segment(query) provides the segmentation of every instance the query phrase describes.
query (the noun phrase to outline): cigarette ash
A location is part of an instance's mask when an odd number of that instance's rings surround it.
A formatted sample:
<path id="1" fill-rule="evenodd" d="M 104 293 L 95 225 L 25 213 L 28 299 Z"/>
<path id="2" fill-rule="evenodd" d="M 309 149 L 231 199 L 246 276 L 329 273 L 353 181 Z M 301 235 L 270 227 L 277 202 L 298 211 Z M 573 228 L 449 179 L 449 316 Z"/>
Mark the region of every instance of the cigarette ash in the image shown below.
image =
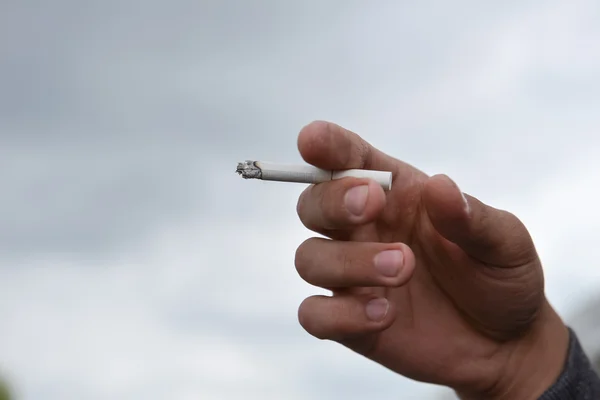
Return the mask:
<path id="1" fill-rule="evenodd" d="M 261 169 L 257 166 L 255 161 L 246 160 L 246 161 L 237 164 L 236 172 L 240 175 L 245 179 L 262 179 L 262 173 Z"/>

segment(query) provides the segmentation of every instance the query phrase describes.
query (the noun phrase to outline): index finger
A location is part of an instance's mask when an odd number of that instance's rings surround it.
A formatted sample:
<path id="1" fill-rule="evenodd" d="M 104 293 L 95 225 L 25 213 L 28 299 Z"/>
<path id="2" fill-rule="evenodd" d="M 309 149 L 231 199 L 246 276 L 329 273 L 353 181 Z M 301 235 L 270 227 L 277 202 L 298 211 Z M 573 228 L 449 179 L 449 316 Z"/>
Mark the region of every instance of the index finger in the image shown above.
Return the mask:
<path id="1" fill-rule="evenodd" d="M 405 177 L 414 173 L 423 174 L 415 168 L 390 156 L 375 148 L 358 135 L 338 125 L 322 121 L 315 121 L 302 129 L 298 137 L 298 149 L 303 159 L 308 163 L 320 168 L 329 170 L 364 169 L 387 171 L 392 172 L 394 180 L 400 177 Z"/>

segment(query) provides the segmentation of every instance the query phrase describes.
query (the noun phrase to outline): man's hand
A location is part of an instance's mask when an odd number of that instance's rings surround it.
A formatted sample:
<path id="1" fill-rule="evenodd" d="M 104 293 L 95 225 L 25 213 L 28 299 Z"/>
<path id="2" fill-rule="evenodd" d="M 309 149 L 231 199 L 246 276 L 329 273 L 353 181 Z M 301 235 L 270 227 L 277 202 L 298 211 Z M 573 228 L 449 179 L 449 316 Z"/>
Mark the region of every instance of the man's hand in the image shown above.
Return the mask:
<path id="1" fill-rule="evenodd" d="M 318 167 L 336 170 L 354 168 L 392 171 L 394 187 L 387 193 L 371 180 L 348 178 L 310 186 L 301 195 L 297 208 L 300 219 L 306 227 L 331 239 L 311 238 L 298 247 L 295 263 L 300 276 L 311 284 L 332 290 L 333 296 L 314 296 L 304 300 L 299 309 L 299 321 L 307 331 L 318 338 L 334 340 L 400 374 L 416 380 L 450 386 L 464 399 L 536 399 L 560 374 L 568 347 L 568 330 L 545 299 L 542 268 L 533 243 L 525 227 L 514 215 L 488 206 L 462 192 L 451 179 L 443 175 L 429 177 L 420 171 L 375 149 L 357 135 L 333 124 L 317 121 L 304 128 L 298 138 L 299 151 L 306 162 Z"/>

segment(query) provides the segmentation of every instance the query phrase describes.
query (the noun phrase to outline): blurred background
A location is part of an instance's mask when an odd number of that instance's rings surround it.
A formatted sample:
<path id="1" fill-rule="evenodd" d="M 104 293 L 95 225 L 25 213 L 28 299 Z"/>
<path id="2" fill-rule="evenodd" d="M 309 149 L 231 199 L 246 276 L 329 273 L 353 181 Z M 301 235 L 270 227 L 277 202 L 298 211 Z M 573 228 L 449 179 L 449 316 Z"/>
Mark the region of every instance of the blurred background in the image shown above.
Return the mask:
<path id="1" fill-rule="evenodd" d="M 428 399 L 453 398 L 446 390 L 401 378 L 335 344 L 310 338 L 296 322 L 297 305 L 316 291 L 297 277 L 293 264 L 295 248 L 311 234 L 296 220 L 295 203 L 303 185 L 240 180 L 233 167 L 244 158 L 299 163 L 295 137 L 302 126 L 317 118 L 333 121 L 362 134 L 369 142 L 431 174 L 443 172 L 453 177 L 462 189 L 495 206 L 513 211 L 529 226 L 545 266 L 548 296 L 557 309 L 578 331 L 590 355 L 600 360 L 600 266 L 597 261 L 600 183 L 600 1 L 570 0 L 482 2 L 473 0 L 376 1 L 336 0 L 185 0 L 21 1 L 3 0 L 0 11 L 0 374 L 20 400 L 162 399 Z"/>

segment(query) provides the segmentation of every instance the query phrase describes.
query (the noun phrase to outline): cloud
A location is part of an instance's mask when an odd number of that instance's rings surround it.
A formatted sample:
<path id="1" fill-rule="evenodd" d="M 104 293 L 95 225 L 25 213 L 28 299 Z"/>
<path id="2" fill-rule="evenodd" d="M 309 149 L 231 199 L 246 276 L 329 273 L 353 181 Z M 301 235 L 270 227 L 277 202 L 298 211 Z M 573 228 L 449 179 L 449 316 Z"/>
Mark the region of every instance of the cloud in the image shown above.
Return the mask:
<path id="1" fill-rule="evenodd" d="M 516 212 L 530 228 L 546 267 L 548 294 L 562 314 L 570 316 L 598 290 L 592 239 L 600 218 L 594 211 L 598 147 L 599 57 L 589 48 L 600 39 L 596 22 L 600 8 L 594 1 L 513 2 L 491 5 L 473 1 L 403 3 L 383 2 L 374 7 L 361 2 L 193 1 L 110 1 L 85 3 L 65 1 L 6 4 L 0 17 L 0 181 L 3 185 L 0 212 L 0 363 L 25 399 L 112 399 L 356 398 L 375 393 L 378 398 L 434 398 L 439 388 L 410 382 L 334 344 L 313 340 L 296 324 L 296 308 L 303 298 L 318 291 L 299 280 L 292 265 L 295 247 L 310 235 L 295 218 L 295 203 L 302 185 L 242 181 L 233 171 L 235 162 L 248 158 L 299 162 L 295 144 L 298 129 L 313 119 L 329 119 L 356 130 L 380 148 L 431 173 L 444 172 L 454 177 L 463 189 L 496 206 Z"/>

